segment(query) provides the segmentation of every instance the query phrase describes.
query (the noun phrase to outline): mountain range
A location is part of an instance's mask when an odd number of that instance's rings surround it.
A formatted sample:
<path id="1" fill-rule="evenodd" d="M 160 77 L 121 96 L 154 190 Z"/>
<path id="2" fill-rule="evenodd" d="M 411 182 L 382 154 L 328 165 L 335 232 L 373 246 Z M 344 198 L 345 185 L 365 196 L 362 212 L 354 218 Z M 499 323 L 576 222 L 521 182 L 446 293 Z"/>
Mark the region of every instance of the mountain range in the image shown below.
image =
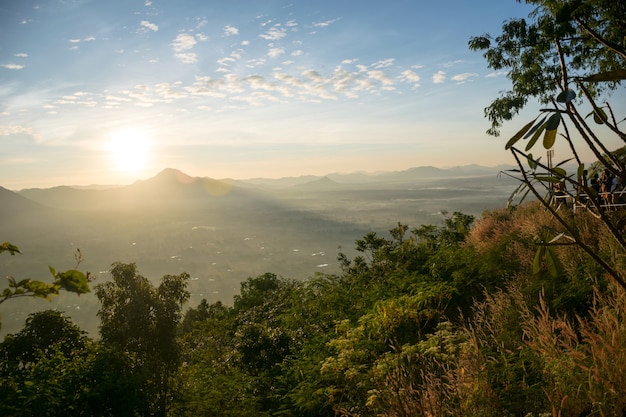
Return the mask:
<path id="1" fill-rule="evenodd" d="M 3 253 L 0 273 L 16 277 L 31 277 L 45 280 L 49 264 L 60 270 L 75 267 L 74 252 L 79 247 L 84 257 L 79 267 L 97 277 L 95 284 L 108 280 L 108 271 L 112 262 L 134 262 L 144 276 L 156 281 L 166 274 L 188 272 L 192 278 L 190 285 L 193 306 L 204 297 L 210 302 L 219 300 L 228 303 L 239 290 L 239 284 L 247 278 L 269 272 L 293 279 L 304 279 L 317 273 L 338 273 L 340 268 L 336 259 L 340 251 L 351 257 L 356 256 L 355 241 L 371 231 L 383 236 L 399 222 L 414 227 L 424 224 L 439 224 L 443 219 L 442 213 L 458 211 L 479 216 L 483 211 L 503 206 L 516 184 L 509 177 L 497 175 L 500 169 L 471 166 L 451 169 L 423 167 L 399 172 L 339 174 L 273 179 L 232 180 L 190 176 L 177 169 L 165 169 L 156 176 L 123 186 L 77 188 L 69 186 L 13 191 L 0 187 L 0 241 L 8 241 L 21 247 L 22 255 L 8 256 Z M 80 310 L 77 320 L 85 330 L 95 332 L 97 301 L 92 293 L 84 296 L 61 295 L 47 305 L 38 300 L 22 300 L 0 304 L 4 333 L 18 327 L 32 309 L 58 308 L 69 312 Z"/>

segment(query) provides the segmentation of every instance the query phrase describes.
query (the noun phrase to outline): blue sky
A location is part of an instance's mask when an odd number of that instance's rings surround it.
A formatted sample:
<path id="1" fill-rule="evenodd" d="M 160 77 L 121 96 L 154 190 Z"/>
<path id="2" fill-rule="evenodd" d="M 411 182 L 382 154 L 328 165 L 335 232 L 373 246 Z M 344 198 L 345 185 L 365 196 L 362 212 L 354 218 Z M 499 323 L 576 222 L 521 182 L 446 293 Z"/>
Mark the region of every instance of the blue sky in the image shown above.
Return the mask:
<path id="1" fill-rule="evenodd" d="M 467 50 L 468 38 L 488 32 L 497 35 L 504 19 L 526 16 L 531 9 L 513 0 L 382 1 L 202 1 L 58 0 L 40 1 L 22 0 L 0 2 L 0 185 L 13 189 L 69 184 L 81 185 L 127 183 L 154 175 L 165 167 L 178 168 L 192 175 L 225 178 L 279 177 L 338 172 L 399 170 L 421 165 L 450 166 L 477 163 L 492 166 L 512 161 L 503 148 L 506 135 L 523 125 L 523 118 L 503 129 L 503 139 L 487 137 L 483 108 L 510 84 L 504 75 L 488 69 L 481 54 Z"/>

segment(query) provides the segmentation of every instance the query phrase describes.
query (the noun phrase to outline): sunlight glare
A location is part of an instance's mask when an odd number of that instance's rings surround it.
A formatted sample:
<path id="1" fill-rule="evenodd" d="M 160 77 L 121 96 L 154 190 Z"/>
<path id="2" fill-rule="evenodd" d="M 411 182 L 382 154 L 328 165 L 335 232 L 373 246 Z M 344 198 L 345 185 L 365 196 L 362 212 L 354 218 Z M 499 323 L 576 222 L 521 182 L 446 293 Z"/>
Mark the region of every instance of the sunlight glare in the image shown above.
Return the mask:
<path id="1" fill-rule="evenodd" d="M 146 132 L 139 129 L 126 129 L 112 133 L 109 145 L 109 150 L 111 158 L 117 169 L 127 172 L 134 172 L 145 168 L 148 158 L 150 144 Z"/>

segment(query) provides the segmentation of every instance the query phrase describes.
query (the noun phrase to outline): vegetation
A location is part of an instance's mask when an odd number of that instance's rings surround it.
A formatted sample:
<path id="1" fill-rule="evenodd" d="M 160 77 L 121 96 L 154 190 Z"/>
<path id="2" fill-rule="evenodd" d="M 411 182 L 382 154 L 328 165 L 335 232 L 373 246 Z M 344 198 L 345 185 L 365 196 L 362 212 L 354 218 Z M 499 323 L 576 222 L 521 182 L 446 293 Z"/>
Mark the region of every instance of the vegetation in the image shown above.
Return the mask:
<path id="1" fill-rule="evenodd" d="M 7 336 L 0 346 L 0 415 L 181 416 L 214 415 L 231 416 L 521 416 L 626 416 L 626 291 L 621 212 L 605 210 L 577 173 L 570 177 L 559 167 L 544 165 L 515 146 L 526 135 L 544 135 L 544 142 L 552 144 L 558 125 L 566 129 L 561 137 L 576 150 L 564 119 L 568 119 L 596 146 L 602 146 L 575 106 L 569 83 L 574 82 L 605 128 L 621 136 L 616 116 L 604 117 L 594 102 L 603 88 L 615 88 L 624 59 L 616 32 L 625 26 L 618 13 L 621 2 L 597 1 L 528 1 L 539 6 L 530 25 L 521 20 L 508 22 L 493 48 L 487 36 L 472 40 L 473 47 L 485 50 L 492 67 L 512 68 L 513 91 L 494 104 L 494 122 L 499 123 L 534 97 L 553 102 L 545 121 L 529 123 L 506 144 L 518 162 L 521 187 L 536 195 L 537 200 L 483 213 L 479 219 L 459 212 L 445 213 L 443 223 L 412 228 L 400 223 L 385 236 L 370 232 L 355 242 L 356 256 L 339 253 L 340 274 L 318 274 L 303 281 L 267 273 L 244 281 L 232 305 L 204 301 L 182 313 L 188 298 L 188 275 L 165 276 L 157 288 L 131 264 L 113 263 L 110 281 L 97 285 L 95 291 L 100 303 L 100 339 L 92 340 L 59 311 L 34 312 L 20 332 Z M 591 202 L 586 211 L 556 206 L 539 191 L 550 188 L 555 178 L 581 186 Z M 602 151 L 598 162 L 623 177 L 623 163 L 618 154 Z M 569 79 L 563 66 L 592 71 Z M 560 89 L 554 102 L 548 98 Z M 579 193 L 572 197 L 583 204 Z"/>

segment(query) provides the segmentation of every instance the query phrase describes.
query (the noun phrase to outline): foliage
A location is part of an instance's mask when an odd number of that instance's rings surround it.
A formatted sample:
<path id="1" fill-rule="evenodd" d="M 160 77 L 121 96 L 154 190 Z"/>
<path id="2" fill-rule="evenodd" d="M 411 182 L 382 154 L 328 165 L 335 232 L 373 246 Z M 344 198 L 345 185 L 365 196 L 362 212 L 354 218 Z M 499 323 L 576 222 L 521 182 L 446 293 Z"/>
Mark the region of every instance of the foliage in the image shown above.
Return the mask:
<path id="1" fill-rule="evenodd" d="M 48 283 L 37 280 L 29 279 L 17 280 L 11 276 L 7 277 L 9 284 L 8 288 L 5 288 L 0 295 L 0 304 L 9 299 L 28 296 L 30 297 L 43 298 L 50 300 L 50 295 L 58 295 L 60 290 L 64 290 L 78 294 L 78 295 L 90 292 L 89 283 L 91 279 L 89 272 L 86 274 L 77 269 L 82 260 L 82 254 L 78 248 L 76 254 L 76 267 L 63 272 L 58 272 L 50 265 L 49 270 L 53 278 L 53 283 Z M 0 253 L 7 252 L 13 255 L 22 253 L 18 247 L 8 242 L 0 243 Z"/>
<path id="2" fill-rule="evenodd" d="M 100 332 L 102 343 L 127 356 L 131 364 L 131 373 L 141 380 L 140 389 L 145 398 L 145 408 L 141 413 L 147 415 L 166 415 L 172 397 L 171 378 L 179 367 L 180 353 L 176 338 L 177 328 L 181 319 L 182 306 L 188 299 L 190 295 L 186 288 L 190 276 L 185 273 L 175 276 L 165 275 L 156 289 L 148 279 L 138 274 L 135 264 L 114 263 L 111 271 L 112 281 L 100 284 L 96 288 L 96 295 L 102 304 L 98 314 L 101 320 Z"/>
<path id="3" fill-rule="evenodd" d="M 564 229 L 561 233 L 547 237 L 538 243 L 536 262 L 537 266 L 544 258 L 553 276 L 561 274 L 560 266 L 556 261 L 555 246 L 574 244 L 580 247 L 619 285 L 626 289 L 626 279 L 610 259 L 594 251 L 588 241 L 583 239 L 564 213 L 568 200 L 581 209 L 589 210 L 602 220 L 600 232 L 612 236 L 617 251 L 623 256 L 626 251 L 626 241 L 623 236 L 623 226 L 611 212 L 616 197 L 601 194 L 588 183 L 588 174 L 580 156 L 583 149 L 591 152 L 597 159 L 600 168 L 617 177 L 623 185 L 626 181 L 625 161 L 606 147 L 610 138 L 626 143 L 626 133 L 619 127 L 624 118 L 618 117 L 609 103 L 601 104 L 602 92 L 617 89 L 626 77 L 626 50 L 623 44 L 626 27 L 624 18 L 626 7 L 623 3 L 605 0 L 579 1 L 562 1 L 526 0 L 537 7 L 528 19 L 511 20 L 503 24 L 501 35 L 494 40 L 488 34 L 470 39 L 470 49 L 483 50 L 489 66 L 497 70 L 506 69 L 513 88 L 495 101 L 484 111 L 492 123 L 490 132 L 495 134 L 503 122 L 509 120 L 533 98 L 547 105 L 535 119 L 527 123 L 506 143 L 505 148 L 511 152 L 519 168 L 505 174 L 518 178 L 520 183 L 510 202 L 519 194 L 524 198 L 529 193 L 544 205 Z M 566 144 L 571 156 L 556 164 L 552 163 L 551 156 L 558 139 Z M 531 153 L 543 135 L 542 146 L 548 150 L 549 161 L 545 163 Z M 575 173 L 568 173 L 564 167 L 570 160 L 576 164 Z M 590 108 L 587 114 L 580 109 L 584 103 Z M 520 146 L 521 140 L 527 140 L 526 145 Z M 558 200 L 557 186 L 562 196 Z"/>
<path id="4" fill-rule="evenodd" d="M 138 402 L 136 387 L 128 372 L 128 364 L 123 357 L 92 341 L 68 318 L 58 311 L 47 310 L 29 315 L 24 328 L 19 333 L 7 336 L 0 346 L 0 414 L 15 416 L 64 416 L 68 415 L 83 416 L 133 416 Z"/>

